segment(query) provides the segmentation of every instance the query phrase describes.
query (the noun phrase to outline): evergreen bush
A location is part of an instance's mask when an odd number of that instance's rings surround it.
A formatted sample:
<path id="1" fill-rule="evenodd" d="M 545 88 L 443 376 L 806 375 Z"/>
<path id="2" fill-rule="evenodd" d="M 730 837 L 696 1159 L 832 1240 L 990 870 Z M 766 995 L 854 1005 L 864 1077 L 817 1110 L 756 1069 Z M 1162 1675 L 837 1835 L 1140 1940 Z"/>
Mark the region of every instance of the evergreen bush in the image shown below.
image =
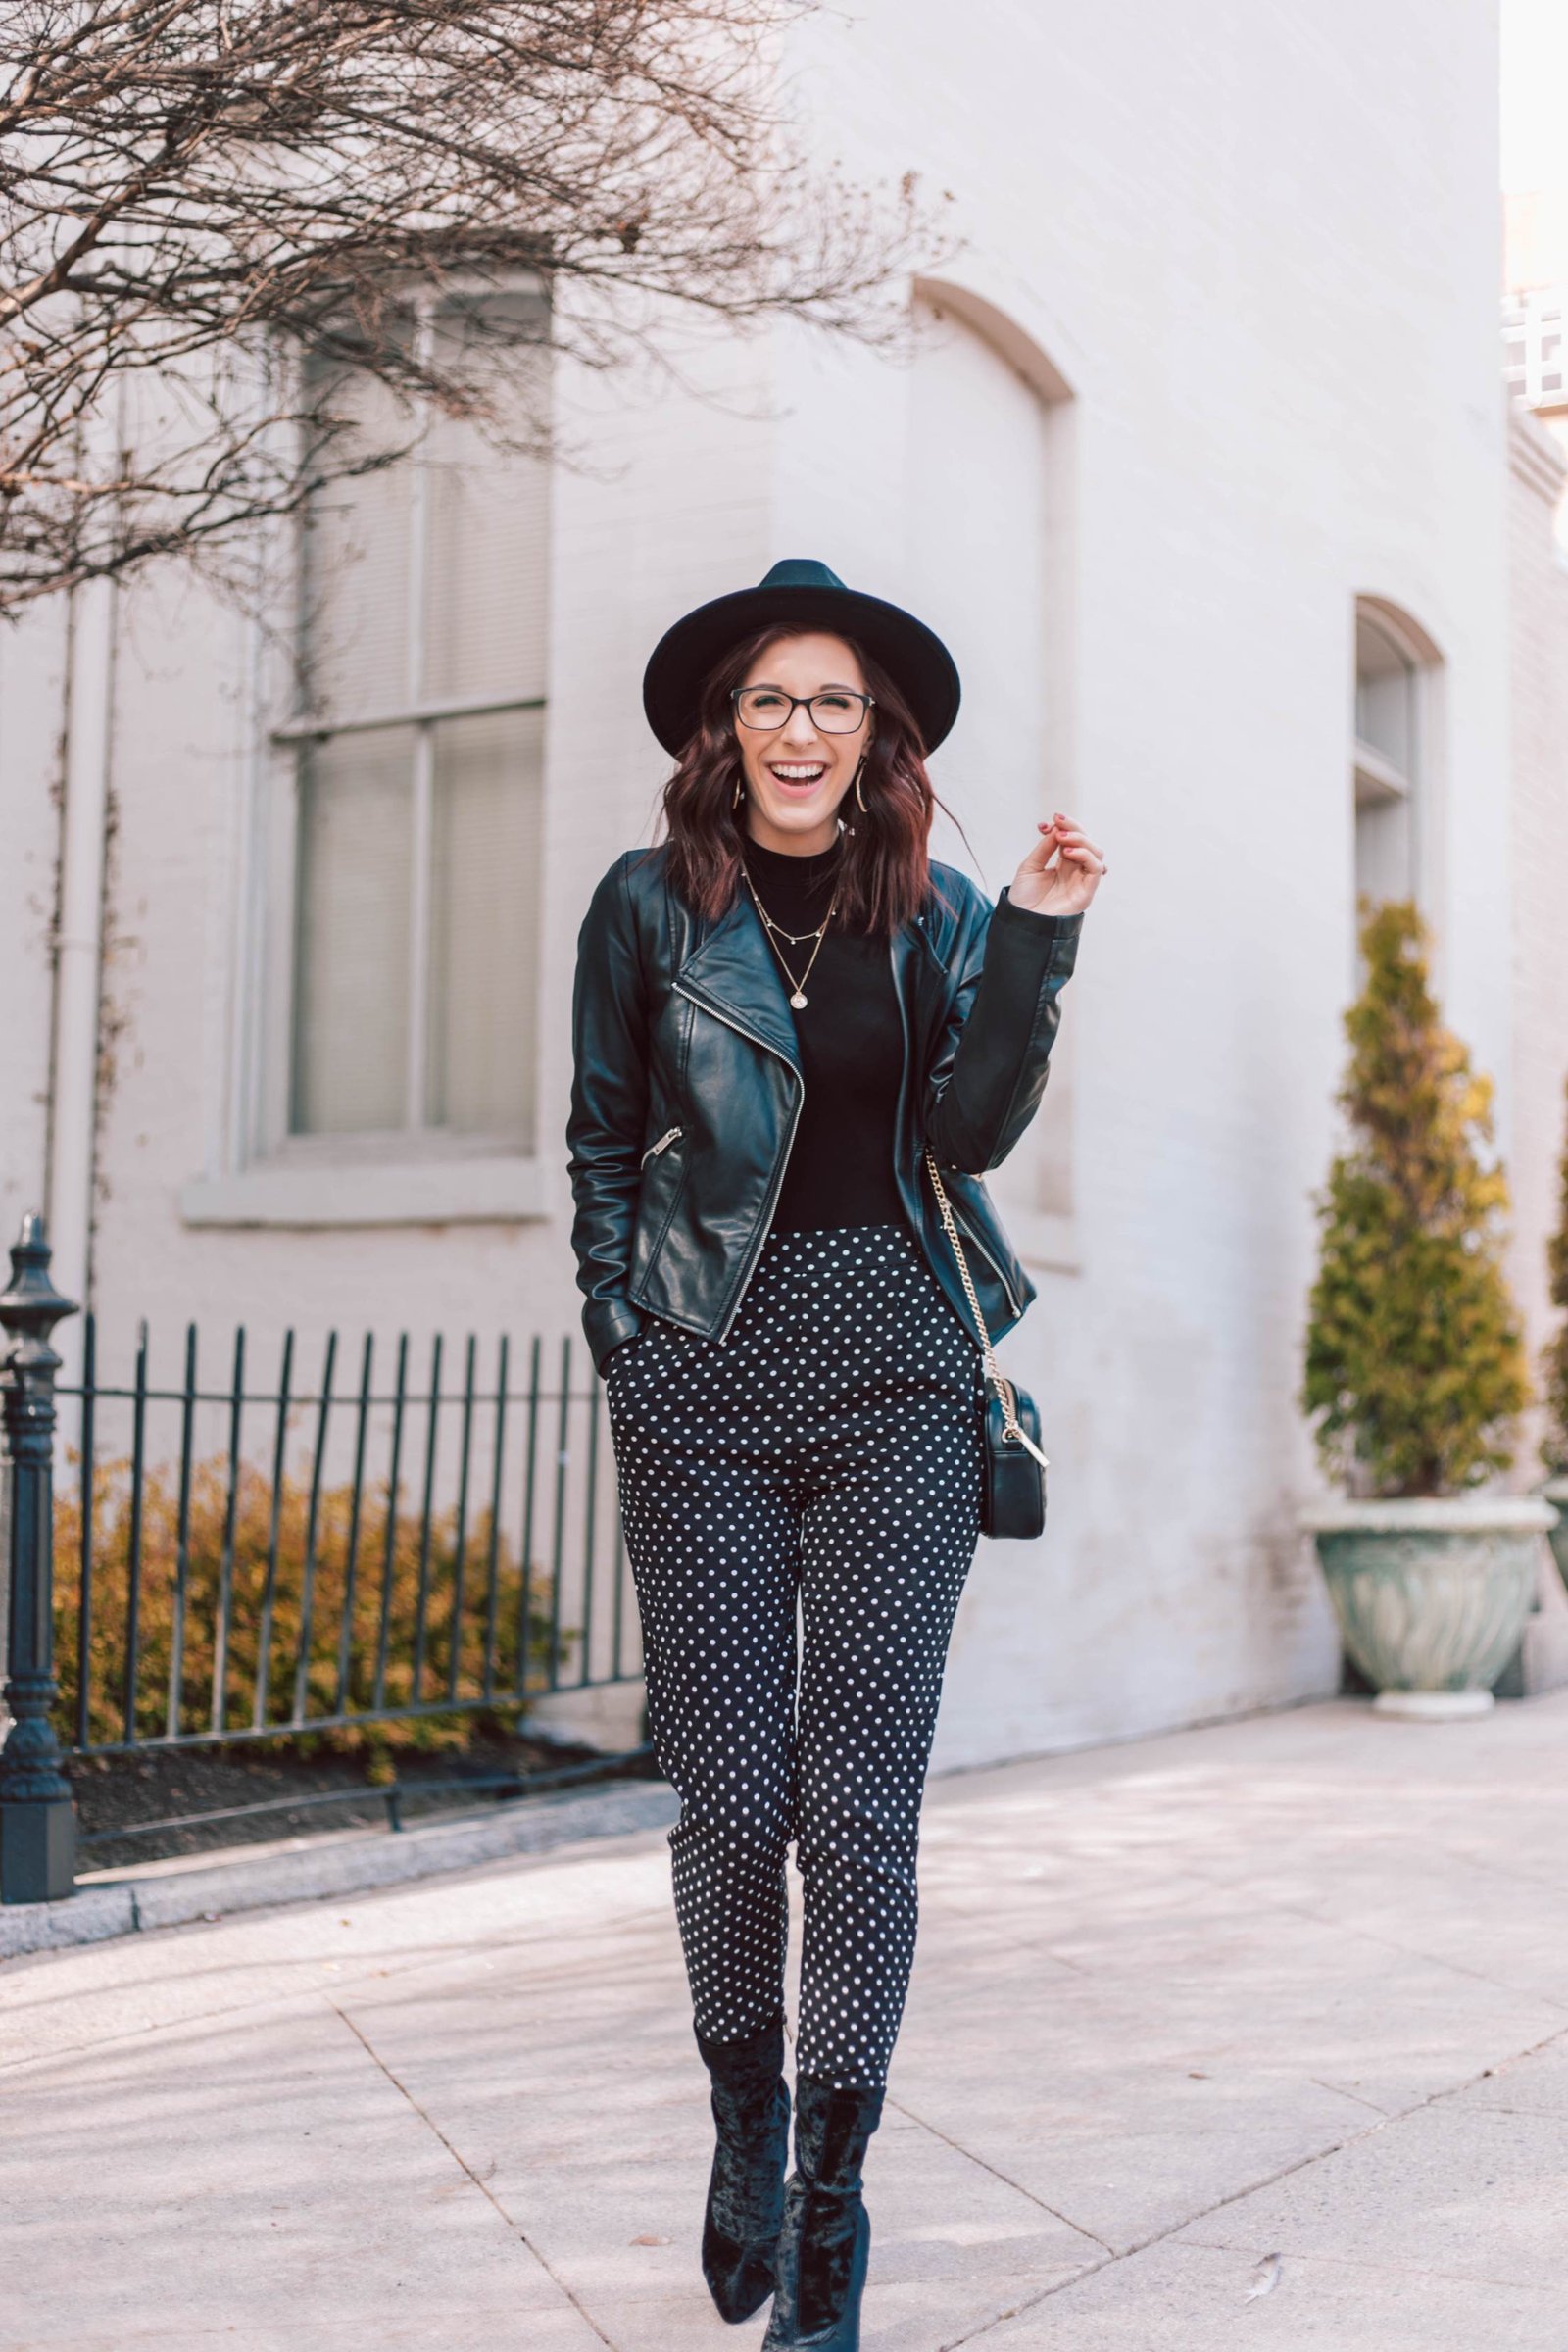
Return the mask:
<path id="1" fill-rule="evenodd" d="M 1568 1475 L 1568 1311 L 1563 1321 L 1544 1351 L 1542 1362 L 1543 1397 L 1547 1416 L 1547 1429 L 1540 1449 L 1543 1463 L 1553 1476 Z M 1568 1136 L 1559 1161 L 1559 1193 L 1560 1210 L 1557 1228 L 1548 1241 L 1547 1253 L 1550 1298 L 1559 1309 L 1568 1310 Z"/>
<path id="2" fill-rule="evenodd" d="M 1351 1058 L 1339 1101 L 1352 1134 L 1315 1203 L 1320 1229 L 1319 1271 L 1311 1294 L 1301 1406 L 1316 1419 L 1314 1439 L 1325 1469 L 1356 1493 L 1384 1497 L 1440 1495 L 1471 1488 L 1512 1462 L 1515 1422 L 1531 1396 L 1523 1336 L 1500 1263 L 1509 1192 L 1502 1167 L 1491 1157 L 1493 1083 L 1471 1069 L 1466 1048 L 1443 1026 L 1429 984 L 1427 929 L 1413 904 L 1394 901 L 1370 909 L 1363 901 L 1364 987 L 1345 1018 Z"/>

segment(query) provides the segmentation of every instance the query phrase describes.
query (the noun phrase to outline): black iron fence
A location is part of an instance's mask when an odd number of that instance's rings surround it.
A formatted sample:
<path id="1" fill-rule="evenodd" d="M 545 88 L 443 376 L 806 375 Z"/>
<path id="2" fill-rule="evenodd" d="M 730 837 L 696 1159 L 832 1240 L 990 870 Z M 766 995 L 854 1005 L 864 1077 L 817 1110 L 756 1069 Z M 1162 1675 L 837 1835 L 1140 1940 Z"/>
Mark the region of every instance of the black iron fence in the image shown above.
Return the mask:
<path id="1" fill-rule="evenodd" d="M 81 1383 L 59 1389 L 66 1450 L 55 1511 L 56 1620 L 65 1735 L 80 1752 L 265 1738 L 479 1709 L 519 1710 L 540 1694 L 627 1679 L 641 1671 L 600 1385 L 579 1345 L 497 1342 L 485 1362 L 473 1338 L 456 1352 L 438 1337 L 423 1350 L 364 1336 L 347 1365 L 337 1333 L 328 1333 L 309 1376 L 292 1331 L 263 1377 L 241 1327 L 214 1379 L 204 1376 L 197 1328 L 182 1333 L 174 1378 L 158 1378 L 145 1326 L 122 1372 L 105 1366 L 91 1317 L 86 1320 Z"/>
<path id="2" fill-rule="evenodd" d="M 0 1312 L 11 1343 L 3 1369 L 11 1585 L 10 1735 L 0 1754 L 0 1895 L 14 1902 L 62 1892 L 61 1747 L 90 1755 L 306 1736 L 485 1712 L 516 1716 L 546 1694 L 628 1681 L 641 1675 L 640 1640 L 619 1521 L 602 1387 L 580 1343 L 377 1340 L 329 1334 L 309 1355 L 288 1331 L 265 1361 L 243 1328 L 218 1350 L 190 1325 L 162 1355 L 146 1326 L 116 1361 L 90 1316 L 82 1332 L 80 1379 L 58 1387 L 50 1331 L 73 1307 L 53 1291 L 42 1221 L 27 1219 Z"/>

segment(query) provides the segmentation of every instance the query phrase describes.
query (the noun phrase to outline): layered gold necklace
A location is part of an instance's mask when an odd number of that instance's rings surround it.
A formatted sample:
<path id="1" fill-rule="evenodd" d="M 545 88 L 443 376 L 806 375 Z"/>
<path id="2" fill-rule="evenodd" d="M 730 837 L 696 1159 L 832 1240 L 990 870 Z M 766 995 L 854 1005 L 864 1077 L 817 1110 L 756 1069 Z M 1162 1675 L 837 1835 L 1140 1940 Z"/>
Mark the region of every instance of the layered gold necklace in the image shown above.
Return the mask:
<path id="1" fill-rule="evenodd" d="M 836 908 L 838 898 L 837 887 L 821 926 L 813 931 L 803 934 L 790 933 L 773 920 L 762 904 L 750 873 L 743 863 L 742 870 L 768 939 L 791 990 L 789 1001 L 792 1009 L 805 1009 L 808 1004 L 806 985 Z M 794 949 L 810 942 L 811 948 L 805 969 L 797 980 L 779 943 L 782 939 Z"/>

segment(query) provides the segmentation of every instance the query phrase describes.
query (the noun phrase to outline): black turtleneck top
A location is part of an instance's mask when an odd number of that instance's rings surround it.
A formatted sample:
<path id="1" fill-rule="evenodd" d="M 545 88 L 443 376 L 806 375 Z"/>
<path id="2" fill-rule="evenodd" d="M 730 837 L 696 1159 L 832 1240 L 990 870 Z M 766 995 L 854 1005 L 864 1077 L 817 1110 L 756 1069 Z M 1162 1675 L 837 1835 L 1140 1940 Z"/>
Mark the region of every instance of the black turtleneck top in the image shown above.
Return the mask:
<path id="1" fill-rule="evenodd" d="M 894 1172 L 895 1124 L 906 1050 L 888 940 L 849 932 L 835 915 L 806 981 L 807 1005 L 792 1011 L 806 1094 L 771 1227 L 775 1232 L 906 1221 Z M 831 902 L 839 846 L 817 856 L 795 856 L 769 850 L 748 839 L 743 847 L 747 871 L 768 915 L 787 932 L 805 935 L 822 922 Z M 784 966 L 797 981 L 805 971 L 813 944 L 783 941 L 772 954 L 787 995 L 795 993 Z M 746 892 L 751 917 L 767 936 Z"/>

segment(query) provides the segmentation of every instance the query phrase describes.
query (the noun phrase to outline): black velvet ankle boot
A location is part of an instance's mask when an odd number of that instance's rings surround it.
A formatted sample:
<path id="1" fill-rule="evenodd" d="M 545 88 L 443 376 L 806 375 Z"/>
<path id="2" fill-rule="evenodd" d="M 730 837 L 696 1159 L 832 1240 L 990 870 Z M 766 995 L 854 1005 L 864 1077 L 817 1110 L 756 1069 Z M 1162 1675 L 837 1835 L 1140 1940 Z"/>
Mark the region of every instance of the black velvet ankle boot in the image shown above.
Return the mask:
<path id="1" fill-rule="evenodd" d="M 764 2352 L 859 2352 L 860 2309 L 868 2263 L 871 2226 L 863 2205 L 861 2173 L 868 2142 L 881 2118 L 883 2090 L 840 2089 L 805 2075 L 797 2080 L 796 2169 L 788 2183 L 778 2250 L 777 2288 Z"/>
<path id="2" fill-rule="evenodd" d="M 784 2180 L 789 2144 L 790 2096 L 783 2080 L 784 2036 L 781 2019 L 741 2042 L 712 2042 L 698 2034 L 698 2044 L 712 2081 L 711 2105 L 717 2135 L 702 2238 L 702 2268 L 716 2307 L 727 2322 L 740 2323 L 753 2315 L 774 2290 L 777 2242 L 783 2216 Z"/>

